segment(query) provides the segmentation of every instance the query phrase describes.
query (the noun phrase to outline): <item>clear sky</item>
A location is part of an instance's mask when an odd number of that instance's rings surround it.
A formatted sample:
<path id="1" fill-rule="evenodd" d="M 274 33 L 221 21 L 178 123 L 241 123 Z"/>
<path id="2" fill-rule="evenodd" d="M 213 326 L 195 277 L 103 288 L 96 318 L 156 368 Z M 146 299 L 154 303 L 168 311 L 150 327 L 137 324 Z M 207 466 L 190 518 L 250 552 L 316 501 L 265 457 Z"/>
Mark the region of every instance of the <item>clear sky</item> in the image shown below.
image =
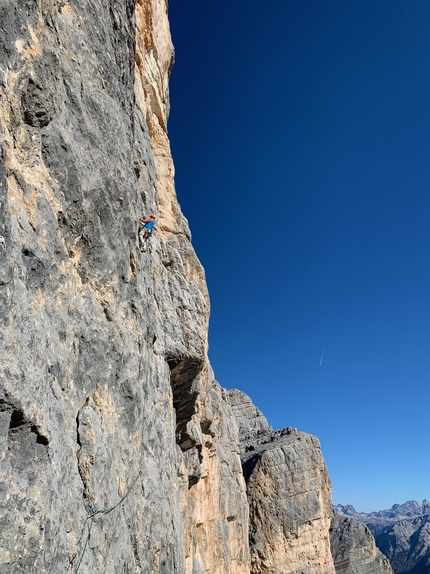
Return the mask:
<path id="1" fill-rule="evenodd" d="M 211 298 L 210 357 L 218 381 L 226 388 L 239 388 L 248 393 L 276 429 L 290 425 L 319 437 L 333 483 L 333 503 L 352 504 L 360 511 L 378 510 L 411 499 L 430 498 L 430 1 L 419 0 L 170 0 L 169 10 L 177 60 L 171 76 L 171 113 L 169 125 L 179 201 L 190 223 L 195 249 L 205 269 Z"/>

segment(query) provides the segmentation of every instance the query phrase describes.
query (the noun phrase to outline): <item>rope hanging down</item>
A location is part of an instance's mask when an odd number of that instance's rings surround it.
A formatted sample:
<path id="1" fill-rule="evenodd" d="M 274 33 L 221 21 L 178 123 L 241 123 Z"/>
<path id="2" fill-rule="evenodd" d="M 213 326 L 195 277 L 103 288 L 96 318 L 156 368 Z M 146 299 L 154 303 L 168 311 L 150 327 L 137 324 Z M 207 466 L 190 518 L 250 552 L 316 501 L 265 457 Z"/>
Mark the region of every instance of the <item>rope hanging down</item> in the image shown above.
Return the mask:
<path id="1" fill-rule="evenodd" d="M 79 545 L 85 530 L 85 526 L 89 523 L 87 536 L 86 537 L 84 546 L 80 555 L 79 560 L 73 574 L 77 574 L 80 568 L 91 537 L 91 532 L 95 517 L 100 514 L 107 515 L 120 506 L 129 495 L 135 486 L 138 480 L 142 475 L 142 469 L 138 473 L 125 494 L 115 505 L 110 508 L 103 510 L 94 510 L 91 515 L 87 516 L 83 524 L 81 538 L 78 544 Z M 144 442 L 143 437 L 143 426 L 142 429 L 142 449 L 140 454 L 139 465 L 140 469 L 142 467 L 143 459 L 143 446 Z M 148 371 L 149 354 L 146 360 L 147 363 L 143 370 L 144 372 Z M 71 567 L 77 555 L 77 552 L 75 556 L 70 562 L 67 571 Z M 149 306 L 149 302 L 147 302 L 148 308 Z M 155 220 L 154 216 L 151 217 Z"/>
<path id="2" fill-rule="evenodd" d="M 142 473 L 141 469 L 132 483 L 128 490 L 122 498 L 112 507 L 108 509 L 101 510 L 97 510 L 90 515 L 85 520 L 83 527 L 83 532 L 88 521 L 90 521 L 86 538 L 85 543 L 83 548 L 77 565 L 75 571 L 74 569 L 74 574 L 78 573 L 90 540 L 91 532 L 95 517 L 100 514 L 106 515 L 110 513 L 123 503 L 123 501 L 128 497 L 138 480 Z"/>

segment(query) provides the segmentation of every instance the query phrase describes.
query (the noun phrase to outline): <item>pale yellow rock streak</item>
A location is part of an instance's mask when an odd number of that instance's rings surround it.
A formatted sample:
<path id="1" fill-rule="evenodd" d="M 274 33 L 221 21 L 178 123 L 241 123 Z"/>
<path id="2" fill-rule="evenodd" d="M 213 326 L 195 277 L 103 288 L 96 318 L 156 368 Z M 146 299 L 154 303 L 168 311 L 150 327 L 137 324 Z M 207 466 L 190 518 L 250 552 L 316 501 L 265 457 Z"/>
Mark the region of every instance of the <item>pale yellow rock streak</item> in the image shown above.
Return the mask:
<path id="1" fill-rule="evenodd" d="M 186 574 L 193 573 L 193 563 L 197 560 L 203 572 L 214 574 L 248 574 L 250 568 L 248 545 L 248 513 L 244 482 L 237 443 L 237 429 L 230 444 L 231 430 L 219 419 L 229 417 L 229 409 L 222 398 L 219 386 L 213 382 L 212 370 L 206 365 L 200 377 L 203 398 L 199 403 L 195 417 L 195 424 L 198 429 L 202 418 L 214 419 L 213 412 L 206 416 L 212 405 L 213 411 L 218 414 L 218 422 L 213 421 L 212 434 L 202 434 L 200 430 L 196 431 L 199 436 L 197 447 L 200 451 L 201 469 L 202 475 L 200 480 L 189 488 L 186 468 L 182 469 L 180 478 L 182 505 L 185 524 L 184 540 L 186 563 Z M 204 304 L 202 311 L 206 316 L 206 326 L 209 314 L 209 303 L 204 272 L 189 242 L 190 234 L 187 222 L 181 212 L 177 201 L 174 183 L 174 169 L 167 132 L 167 122 L 169 110 L 168 80 L 174 54 L 167 15 L 167 6 L 165 0 L 138 0 L 136 7 L 137 32 L 136 45 L 136 79 L 135 84 L 136 100 L 142 111 L 148 125 L 158 178 L 159 218 L 158 229 L 163 237 L 179 250 L 188 282 L 194 283 L 203 296 Z"/>

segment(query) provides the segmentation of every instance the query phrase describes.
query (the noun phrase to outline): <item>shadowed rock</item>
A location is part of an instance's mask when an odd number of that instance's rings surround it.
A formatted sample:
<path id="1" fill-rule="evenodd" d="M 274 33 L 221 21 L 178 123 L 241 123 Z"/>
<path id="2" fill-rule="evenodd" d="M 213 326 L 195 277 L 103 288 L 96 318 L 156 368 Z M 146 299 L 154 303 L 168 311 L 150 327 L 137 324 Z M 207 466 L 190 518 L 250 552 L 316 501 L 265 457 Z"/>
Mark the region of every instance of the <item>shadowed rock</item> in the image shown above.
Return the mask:
<path id="1" fill-rule="evenodd" d="M 392 574 L 392 569 L 388 560 L 376 546 L 375 541 L 369 529 L 363 524 L 349 517 L 342 516 L 334 514 L 330 529 L 330 538 L 331 550 L 336 571 L 345 574 Z"/>
<path id="2" fill-rule="evenodd" d="M 428 574 L 430 571 L 430 517 L 428 514 L 411 520 L 402 520 L 391 526 L 385 528 L 376 536 L 376 543 L 381 550 L 389 559 L 393 567 L 395 574 Z"/>

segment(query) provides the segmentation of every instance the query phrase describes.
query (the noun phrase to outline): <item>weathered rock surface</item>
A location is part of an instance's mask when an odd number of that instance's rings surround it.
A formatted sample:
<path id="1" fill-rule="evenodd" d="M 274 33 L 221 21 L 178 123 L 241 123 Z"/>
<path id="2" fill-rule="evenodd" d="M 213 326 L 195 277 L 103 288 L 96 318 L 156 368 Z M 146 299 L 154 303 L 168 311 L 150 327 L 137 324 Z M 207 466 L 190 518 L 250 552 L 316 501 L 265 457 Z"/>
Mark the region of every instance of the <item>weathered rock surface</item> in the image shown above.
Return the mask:
<path id="1" fill-rule="evenodd" d="M 81 572 L 232 573 L 249 571 L 245 485 L 241 474 L 237 430 L 219 386 L 215 382 L 206 358 L 209 306 L 203 271 L 190 244 L 190 232 L 175 198 L 172 164 L 166 130 L 168 111 L 168 77 L 173 58 L 165 0 L 88 0 L 3 0 L 0 4 L 0 318 L 1 322 L 0 415 L 1 466 L 0 567 L 1 573 Z M 147 254 L 138 252 L 136 218 L 151 213 L 159 216 L 158 232 L 153 234 Z"/>
<path id="2" fill-rule="evenodd" d="M 327 574 L 335 572 L 330 550 L 329 531 L 331 516 L 331 484 L 318 440 L 312 436 L 289 427 L 280 431 L 273 431 L 261 413 L 242 391 L 232 390 L 226 393 L 238 422 L 241 439 L 242 461 L 250 509 L 250 533 L 251 573 L 256 574 L 264 573 L 277 574 Z"/>
<path id="3" fill-rule="evenodd" d="M 233 413 L 238 426 L 241 452 L 242 452 L 242 458 L 247 457 L 246 452 L 253 452 L 260 442 L 267 443 L 267 435 L 274 431 L 263 414 L 252 402 L 251 398 L 241 391 L 236 389 L 227 391 L 226 397 Z"/>
<path id="4" fill-rule="evenodd" d="M 400 521 L 393 525 L 385 528 L 376 536 L 376 543 L 381 550 L 389 559 L 392 565 L 395 574 L 428 574 L 430 571 L 430 515 L 425 515 L 417 518 Z"/>
<path id="5" fill-rule="evenodd" d="M 233 415 L 224 396 L 224 391 L 214 379 L 209 368 L 208 384 L 197 400 L 196 414 L 188 427 L 195 446 L 185 453 L 184 461 L 187 462 L 186 454 L 190 453 L 189 461 L 193 461 L 184 474 L 188 485 L 195 485 L 187 491 L 184 487 L 182 492 L 187 495 L 182 497 L 185 520 L 185 551 L 187 559 L 187 572 L 193 573 L 205 572 L 219 574 L 230 572 L 234 574 L 249 574 L 250 558 L 248 540 L 248 506 L 246 496 L 246 488 L 241 466 L 237 426 Z"/>
<path id="6" fill-rule="evenodd" d="M 331 551 L 333 558 L 336 571 L 345 574 L 392 574 L 393 571 L 388 560 L 376 546 L 375 541 L 369 529 L 362 523 L 357 521 L 352 518 L 334 514 L 330 529 L 330 537 Z"/>

